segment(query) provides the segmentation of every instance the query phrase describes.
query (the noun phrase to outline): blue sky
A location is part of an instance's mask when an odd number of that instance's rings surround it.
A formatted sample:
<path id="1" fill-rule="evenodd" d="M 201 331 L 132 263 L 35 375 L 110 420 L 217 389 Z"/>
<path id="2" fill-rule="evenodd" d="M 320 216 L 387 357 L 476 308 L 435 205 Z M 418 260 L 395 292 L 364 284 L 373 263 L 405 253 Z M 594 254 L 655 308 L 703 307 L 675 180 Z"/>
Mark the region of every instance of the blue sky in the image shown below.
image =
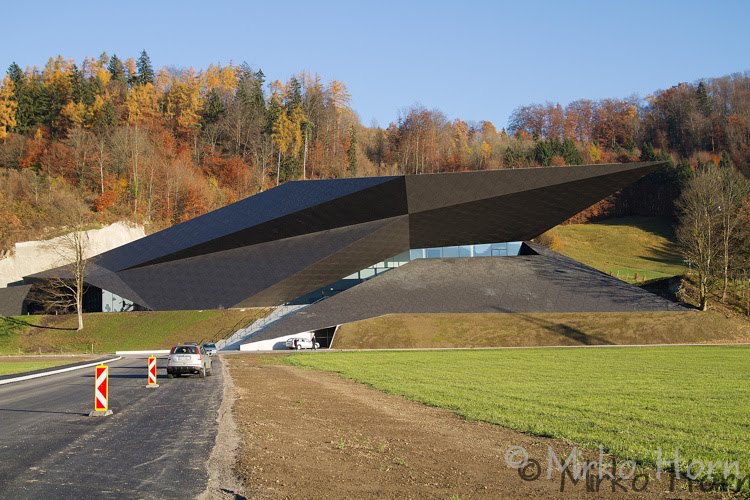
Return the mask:
<path id="1" fill-rule="evenodd" d="M 353 97 L 352 106 L 366 126 L 375 121 L 383 127 L 398 117 L 399 110 L 414 104 L 442 110 L 449 117 L 475 121 L 489 119 L 502 128 L 516 106 L 547 101 L 566 103 L 577 98 L 644 96 L 652 91 L 686 81 L 750 70 L 750 1 L 569 1 L 485 1 L 419 2 L 382 0 L 373 2 L 321 1 L 254 2 L 137 0 L 124 1 L 44 1 L 14 2 L 4 6 L 0 66 L 5 69 L 14 59 L 20 66 L 43 65 L 51 54 L 78 59 L 104 51 L 122 57 L 137 56 L 144 47 L 157 67 L 165 65 L 205 67 L 210 63 L 246 62 L 263 70 L 270 80 L 285 79 L 301 69 L 319 73 L 325 80 L 338 79 L 346 83 Z"/>

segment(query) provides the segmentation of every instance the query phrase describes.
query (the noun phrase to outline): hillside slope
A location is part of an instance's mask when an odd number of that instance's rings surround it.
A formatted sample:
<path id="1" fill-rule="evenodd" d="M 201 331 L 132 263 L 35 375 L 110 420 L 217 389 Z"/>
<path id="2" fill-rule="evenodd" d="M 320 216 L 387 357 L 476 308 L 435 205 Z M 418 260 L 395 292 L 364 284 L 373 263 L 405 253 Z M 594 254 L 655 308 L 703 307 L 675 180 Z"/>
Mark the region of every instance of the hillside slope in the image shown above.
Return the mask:
<path id="1" fill-rule="evenodd" d="M 628 282 L 634 283 L 652 279 L 665 278 L 682 274 L 687 270 L 677 249 L 676 240 L 671 220 L 659 217 L 623 217 L 585 224 L 574 224 L 558 226 L 549 232 L 554 242 L 553 250 Z"/>

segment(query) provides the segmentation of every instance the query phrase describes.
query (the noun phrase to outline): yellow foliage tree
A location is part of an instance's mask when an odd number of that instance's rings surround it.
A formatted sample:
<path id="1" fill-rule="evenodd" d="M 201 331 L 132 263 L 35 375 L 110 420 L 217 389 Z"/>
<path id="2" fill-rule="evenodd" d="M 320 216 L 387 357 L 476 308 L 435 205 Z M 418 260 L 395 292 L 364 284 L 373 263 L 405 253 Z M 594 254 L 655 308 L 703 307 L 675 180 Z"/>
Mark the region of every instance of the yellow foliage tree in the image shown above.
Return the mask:
<path id="1" fill-rule="evenodd" d="M 233 95 L 237 87 L 237 81 L 236 68 L 231 65 L 224 67 L 218 66 L 211 64 L 200 76 L 202 92 L 204 96 L 213 90 L 216 90 L 225 95 Z"/>
<path id="2" fill-rule="evenodd" d="M 186 129 L 193 129 L 197 128 L 200 118 L 199 113 L 201 106 L 200 84 L 198 74 L 191 68 L 178 77 L 173 77 L 166 95 L 166 114 L 177 126 Z"/>
<path id="3" fill-rule="evenodd" d="M 149 82 L 144 85 L 135 86 L 129 89 L 127 96 L 126 103 L 128 114 L 128 122 L 135 125 L 145 119 L 152 119 L 158 115 L 158 97 L 155 86 Z"/>
<path id="4" fill-rule="evenodd" d="M 485 141 L 482 141 L 480 147 L 481 154 L 482 160 L 482 167 L 486 167 L 488 159 L 490 158 L 492 152 L 492 148 L 490 144 Z"/>
<path id="5" fill-rule="evenodd" d="M 83 126 L 87 111 L 85 105 L 81 102 L 77 103 L 73 102 L 68 102 L 63 107 L 61 111 L 61 116 L 65 126 L 68 128 L 74 128 Z"/>
<path id="6" fill-rule="evenodd" d="M 7 74 L 4 79 L 3 83 L 0 87 L 0 140 L 4 141 L 8 134 L 8 129 L 12 128 L 16 126 L 16 118 L 17 104 L 13 99 L 14 83 Z"/>
<path id="7" fill-rule="evenodd" d="M 303 139 L 302 132 L 303 124 L 307 119 L 304 112 L 300 106 L 295 106 L 291 113 L 290 119 L 291 127 L 290 125 L 291 139 L 291 151 L 293 155 L 298 155 L 303 143 Z"/>
<path id="8" fill-rule="evenodd" d="M 280 172 L 280 163 L 282 158 L 286 153 L 290 146 L 293 140 L 293 122 L 287 117 L 286 113 L 282 110 L 274 122 L 272 129 L 272 140 L 278 151 L 277 172 L 276 181 L 277 185 L 279 184 Z"/>
<path id="9" fill-rule="evenodd" d="M 347 108 L 351 99 L 351 95 L 348 91 L 344 83 L 333 79 L 328 86 L 328 93 L 330 101 L 336 112 L 338 112 L 343 109 Z"/>
<path id="10" fill-rule="evenodd" d="M 133 79 L 137 76 L 137 72 L 135 60 L 131 57 L 125 61 L 124 65 L 128 78 Z"/>
<path id="11" fill-rule="evenodd" d="M 221 68 L 221 81 L 222 89 L 233 94 L 237 88 L 238 81 L 237 78 L 237 72 L 235 67 L 231 65 Z"/>
<path id="12" fill-rule="evenodd" d="M 70 87 L 70 83 L 68 75 L 73 64 L 73 61 L 64 59 L 60 54 L 54 59 L 50 57 L 42 72 L 42 79 L 47 85 L 51 84 L 62 85 L 66 87 Z"/>
<path id="13" fill-rule="evenodd" d="M 596 144 L 592 143 L 588 146 L 588 151 L 590 160 L 592 163 L 596 163 L 600 161 L 602 156 L 600 148 L 596 145 Z"/>

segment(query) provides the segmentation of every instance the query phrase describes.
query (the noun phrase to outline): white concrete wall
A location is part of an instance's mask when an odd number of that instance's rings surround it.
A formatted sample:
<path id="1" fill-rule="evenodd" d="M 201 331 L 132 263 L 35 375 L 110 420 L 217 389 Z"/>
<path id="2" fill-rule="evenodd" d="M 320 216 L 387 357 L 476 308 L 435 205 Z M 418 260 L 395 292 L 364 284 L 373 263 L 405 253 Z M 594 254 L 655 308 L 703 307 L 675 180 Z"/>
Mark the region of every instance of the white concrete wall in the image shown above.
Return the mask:
<path id="1" fill-rule="evenodd" d="M 54 238 L 49 240 L 39 241 L 20 242 L 15 244 L 15 252 L 10 255 L 0 259 L 0 287 L 4 287 L 9 283 L 20 281 L 22 277 L 57 267 L 66 264 L 54 250 L 55 242 L 61 238 Z M 143 237 L 145 236 L 144 228 L 140 226 L 129 225 L 123 222 L 119 222 L 100 229 L 87 231 L 88 239 L 88 249 L 87 253 L 89 257 L 99 254 Z"/>
<path id="2" fill-rule="evenodd" d="M 240 345 L 239 351 L 257 351 L 280 350 L 287 350 L 285 343 L 287 339 L 295 337 L 310 339 L 313 333 L 308 331 L 292 335 L 254 342 L 245 343 Z"/>

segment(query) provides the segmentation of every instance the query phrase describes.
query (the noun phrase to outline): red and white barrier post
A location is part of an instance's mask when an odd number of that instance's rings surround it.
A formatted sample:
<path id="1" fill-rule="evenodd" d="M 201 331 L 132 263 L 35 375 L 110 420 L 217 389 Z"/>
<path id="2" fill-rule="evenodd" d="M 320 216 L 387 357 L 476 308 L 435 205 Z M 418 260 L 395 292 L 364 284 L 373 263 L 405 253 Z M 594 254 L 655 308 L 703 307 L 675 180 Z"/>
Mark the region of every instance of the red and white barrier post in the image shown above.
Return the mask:
<path id="1" fill-rule="evenodd" d="M 148 359 L 148 382 L 146 387 L 151 388 L 156 388 L 160 386 L 157 383 L 157 376 L 156 372 L 157 366 L 157 360 L 155 356 L 150 356 Z"/>
<path id="2" fill-rule="evenodd" d="M 95 367 L 94 409 L 88 416 L 107 416 L 113 413 L 108 406 L 108 367 L 102 364 Z"/>

